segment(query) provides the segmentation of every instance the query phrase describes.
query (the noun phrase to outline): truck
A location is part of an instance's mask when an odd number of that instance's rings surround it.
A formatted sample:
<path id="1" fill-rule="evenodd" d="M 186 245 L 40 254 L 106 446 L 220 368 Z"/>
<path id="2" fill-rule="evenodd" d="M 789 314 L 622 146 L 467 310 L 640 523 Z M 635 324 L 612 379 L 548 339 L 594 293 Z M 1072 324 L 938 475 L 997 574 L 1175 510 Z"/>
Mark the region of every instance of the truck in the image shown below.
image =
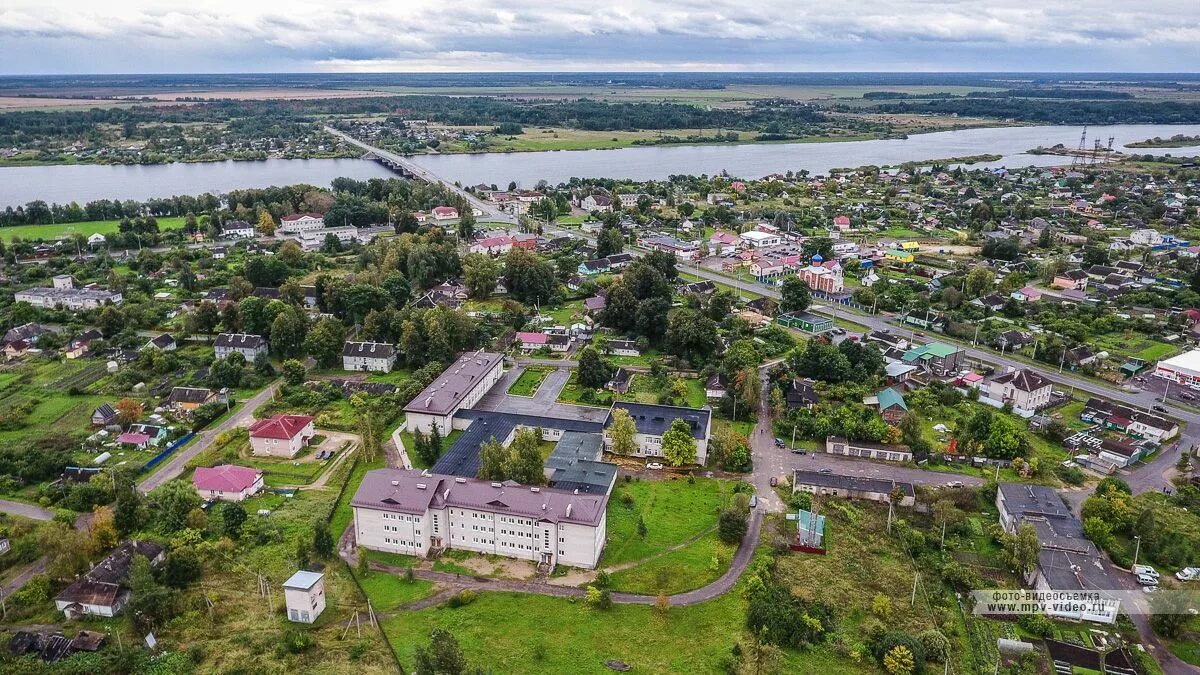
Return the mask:
<path id="1" fill-rule="evenodd" d="M 1200 567 L 1187 567 L 1176 573 L 1175 577 L 1181 581 L 1187 581 L 1200 580 Z"/>
<path id="2" fill-rule="evenodd" d="M 1146 565 L 1134 565 L 1132 570 L 1133 574 L 1140 576 L 1143 575 L 1153 578 L 1157 581 L 1160 577 L 1160 574 L 1153 567 Z"/>

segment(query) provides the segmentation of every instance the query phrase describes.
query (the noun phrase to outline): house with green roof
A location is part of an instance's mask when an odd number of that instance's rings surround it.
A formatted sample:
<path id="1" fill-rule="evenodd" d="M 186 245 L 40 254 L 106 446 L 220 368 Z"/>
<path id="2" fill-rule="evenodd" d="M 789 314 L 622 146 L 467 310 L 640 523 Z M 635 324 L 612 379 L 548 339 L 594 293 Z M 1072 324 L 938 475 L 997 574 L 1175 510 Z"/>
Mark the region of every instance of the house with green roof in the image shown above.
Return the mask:
<path id="1" fill-rule="evenodd" d="M 925 372 L 938 376 L 947 376 L 956 374 L 961 371 L 965 363 L 966 351 L 958 347 L 940 342 L 934 342 L 910 348 L 901 358 L 904 363 L 921 367 Z"/>
<path id="2" fill-rule="evenodd" d="M 897 425 L 908 414 L 908 407 L 901 393 L 892 387 L 888 387 L 873 396 L 864 397 L 864 404 L 876 409 L 888 424 Z"/>

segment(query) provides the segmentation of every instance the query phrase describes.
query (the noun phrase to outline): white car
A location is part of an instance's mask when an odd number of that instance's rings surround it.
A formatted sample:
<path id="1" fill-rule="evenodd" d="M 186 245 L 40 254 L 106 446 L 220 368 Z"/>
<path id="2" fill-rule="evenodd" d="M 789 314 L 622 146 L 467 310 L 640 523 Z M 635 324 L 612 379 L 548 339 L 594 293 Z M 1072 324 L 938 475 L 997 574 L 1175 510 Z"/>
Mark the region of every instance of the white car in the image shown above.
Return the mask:
<path id="1" fill-rule="evenodd" d="M 1190 581 L 1200 579 L 1200 567 L 1188 567 L 1177 572 L 1175 576 L 1181 581 Z"/>
<path id="2" fill-rule="evenodd" d="M 1160 574 L 1153 567 L 1146 565 L 1135 565 L 1131 571 L 1136 575 L 1145 575 L 1153 578 L 1156 580 L 1160 578 Z"/>
<path id="3" fill-rule="evenodd" d="M 1149 575 L 1143 574 L 1138 574 L 1136 579 L 1139 584 L 1143 586 L 1157 586 L 1158 582 L 1158 579 Z"/>
<path id="4" fill-rule="evenodd" d="M 652 470 L 660 470 L 664 468 L 664 464 L 657 462 L 650 462 L 646 464 L 646 468 Z"/>

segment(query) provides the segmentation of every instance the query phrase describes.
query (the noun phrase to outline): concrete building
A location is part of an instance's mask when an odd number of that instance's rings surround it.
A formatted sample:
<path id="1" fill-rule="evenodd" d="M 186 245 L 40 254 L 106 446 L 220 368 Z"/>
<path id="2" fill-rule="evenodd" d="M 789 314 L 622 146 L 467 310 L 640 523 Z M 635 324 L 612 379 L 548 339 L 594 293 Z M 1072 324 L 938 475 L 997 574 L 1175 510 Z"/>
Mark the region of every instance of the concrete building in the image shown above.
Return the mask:
<path id="1" fill-rule="evenodd" d="M 435 424 L 443 436 L 451 432 L 453 417 L 458 411 L 472 407 L 491 389 L 503 374 L 503 354 L 480 351 L 463 354 L 433 382 L 406 406 L 407 426 L 410 431 L 429 433 Z"/>
<path id="2" fill-rule="evenodd" d="M 889 445 L 858 441 L 850 441 L 844 437 L 831 436 L 826 439 L 825 452 L 831 454 L 878 460 L 904 462 L 913 461 L 913 453 L 907 445 Z"/>
<path id="3" fill-rule="evenodd" d="M 320 214 L 310 213 L 302 213 L 300 214 L 294 214 L 282 217 L 280 226 L 277 229 L 277 233 L 296 235 L 305 232 L 323 228 L 325 224 L 323 218 Z"/>
<path id="4" fill-rule="evenodd" d="M 559 564 L 591 569 L 597 566 L 605 543 L 607 495 L 601 494 L 580 494 L 552 488 L 526 487 L 510 482 L 490 482 L 469 478 L 393 469 L 368 471 L 351 501 L 357 544 L 368 549 L 421 557 L 451 548 L 532 561 L 547 571 Z"/>
<path id="5" fill-rule="evenodd" d="M 66 309 L 76 311 L 97 309 L 109 304 L 118 305 L 123 301 L 123 293 L 97 288 L 62 288 L 36 287 L 17 291 L 13 299 L 17 302 L 26 302 L 35 307 L 46 309 Z"/>
<path id="6" fill-rule="evenodd" d="M 740 239 L 752 248 L 764 248 L 778 246 L 782 244 L 782 238 L 778 235 L 755 230 L 746 232 L 740 234 Z"/>
<path id="7" fill-rule="evenodd" d="M 368 342 L 345 342 L 343 352 L 343 370 L 352 371 L 390 372 L 394 366 L 397 356 L 395 348 L 392 344 Z"/>
<path id="8" fill-rule="evenodd" d="M 322 573 L 299 570 L 283 583 L 285 604 L 288 620 L 303 623 L 313 623 L 325 608 L 326 602 L 323 577 Z"/>
<path id="9" fill-rule="evenodd" d="M 265 354 L 269 351 L 267 341 L 263 336 L 237 333 L 222 333 L 217 336 L 214 345 L 216 359 L 222 359 L 239 352 L 248 362 L 253 362 L 259 354 Z"/>
<path id="10" fill-rule="evenodd" d="M 1194 349 L 1186 353 L 1158 362 L 1153 375 L 1193 389 L 1200 389 L 1200 349 Z"/>
<path id="11" fill-rule="evenodd" d="M 869 500 L 887 503 L 894 501 L 897 505 L 906 507 L 915 505 L 915 491 L 912 484 L 893 480 L 823 473 L 805 470 L 793 470 L 793 492 L 806 492 L 817 495 Z"/>
<path id="12" fill-rule="evenodd" d="M 1030 525 L 1036 530 L 1041 549 L 1037 566 L 1026 576 L 1026 582 L 1038 591 L 1103 591 L 1121 588 L 1106 560 L 1083 534 L 1082 523 L 1069 511 L 1056 491 L 1046 486 L 1020 483 L 1003 483 L 998 486 L 996 501 L 1001 526 L 1006 532 L 1015 533 L 1021 525 Z M 1105 597 L 1103 607 L 1094 611 L 1068 610 L 1049 610 L 1046 614 L 1058 618 L 1114 624 L 1121 604 L 1117 598 Z"/>
<path id="13" fill-rule="evenodd" d="M 638 447 L 635 456 L 660 458 L 664 456 L 662 448 L 662 435 L 669 430 L 674 419 L 681 419 L 688 425 L 696 442 L 697 454 L 696 463 L 704 466 L 707 456 L 707 445 L 711 428 L 711 412 L 708 408 L 698 409 L 618 401 L 613 404 L 612 410 L 622 409 L 629 413 L 637 429 L 634 440 Z M 611 447 L 611 438 L 607 431 L 612 422 L 611 412 L 605 423 L 605 448 Z"/>
<path id="14" fill-rule="evenodd" d="M 797 329 L 810 334 L 816 335 L 825 333 L 834 329 L 834 323 L 832 319 L 808 312 L 790 312 L 777 316 L 775 321 L 783 326 Z"/>

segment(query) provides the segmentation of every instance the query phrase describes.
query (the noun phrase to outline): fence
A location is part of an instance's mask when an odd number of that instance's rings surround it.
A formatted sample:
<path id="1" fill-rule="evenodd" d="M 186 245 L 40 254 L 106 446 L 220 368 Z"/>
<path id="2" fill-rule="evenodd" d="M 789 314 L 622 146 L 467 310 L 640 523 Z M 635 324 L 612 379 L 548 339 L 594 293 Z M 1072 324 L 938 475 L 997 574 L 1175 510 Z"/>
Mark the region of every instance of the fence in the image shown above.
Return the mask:
<path id="1" fill-rule="evenodd" d="M 152 469 L 160 463 L 175 450 L 184 445 L 194 438 L 196 434 L 191 432 L 170 444 L 162 451 L 141 467 L 140 472 L 146 472 Z"/>

